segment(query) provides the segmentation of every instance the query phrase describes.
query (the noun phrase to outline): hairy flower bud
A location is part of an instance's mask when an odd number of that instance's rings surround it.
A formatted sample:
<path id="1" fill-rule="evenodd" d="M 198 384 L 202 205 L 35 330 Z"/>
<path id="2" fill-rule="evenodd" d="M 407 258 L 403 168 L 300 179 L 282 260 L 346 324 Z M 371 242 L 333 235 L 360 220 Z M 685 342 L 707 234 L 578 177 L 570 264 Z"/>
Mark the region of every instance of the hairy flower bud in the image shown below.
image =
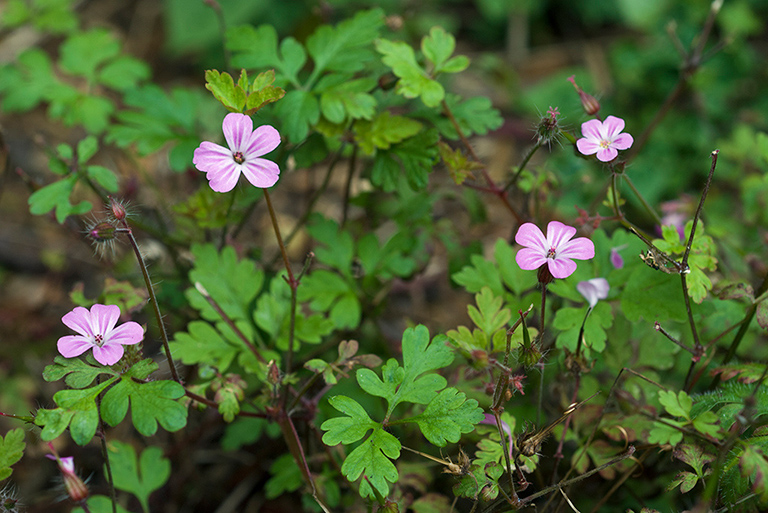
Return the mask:
<path id="1" fill-rule="evenodd" d="M 592 116 L 596 116 L 599 111 L 601 107 L 597 99 L 593 96 L 585 92 L 576 84 L 575 80 L 575 76 L 568 77 L 568 79 L 574 86 L 578 94 L 583 108 L 587 115 Z"/>
<path id="2" fill-rule="evenodd" d="M 97 243 L 102 243 L 109 242 L 115 239 L 116 233 L 116 227 L 108 222 L 101 222 L 89 228 L 87 234 Z"/>
<path id="3" fill-rule="evenodd" d="M 557 119 L 560 114 L 557 107 L 550 107 L 546 114 L 541 119 L 536 129 L 536 132 L 539 139 L 544 142 L 549 142 L 556 138 L 559 134 L 560 130 Z"/>
<path id="4" fill-rule="evenodd" d="M 48 458 L 56 461 L 62 474 L 64 485 L 68 495 L 74 502 L 79 503 L 88 498 L 89 492 L 87 485 L 83 481 L 76 473 L 74 467 L 74 461 L 73 457 L 67 457 L 61 458 L 49 442 L 49 446 L 54 453 L 45 456 Z"/>
<path id="5" fill-rule="evenodd" d="M 115 198 L 111 196 L 109 198 L 109 211 L 111 215 L 115 220 L 120 221 L 124 220 L 128 214 L 126 206 L 124 202 Z"/>

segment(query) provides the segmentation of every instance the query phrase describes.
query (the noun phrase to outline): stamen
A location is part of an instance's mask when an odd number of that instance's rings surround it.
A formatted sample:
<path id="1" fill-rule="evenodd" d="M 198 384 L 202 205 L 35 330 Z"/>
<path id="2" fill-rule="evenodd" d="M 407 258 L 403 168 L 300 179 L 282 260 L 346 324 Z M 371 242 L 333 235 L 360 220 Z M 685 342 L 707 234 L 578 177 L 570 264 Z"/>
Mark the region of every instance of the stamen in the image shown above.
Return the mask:
<path id="1" fill-rule="evenodd" d="M 242 164 L 245 160 L 245 158 L 242 152 L 235 152 L 234 154 L 233 152 L 233 157 L 234 161 L 238 164 Z"/>
<path id="2" fill-rule="evenodd" d="M 103 345 L 104 341 L 103 335 L 99 334 L 96 334 L 94 337 L 94 342 L 100 347 Z"/>
<path id="3" fill-rule="evenodd" d="M 547 251 L 546 258 L 550 258 L 554 259 L 556 255 L 556 248 L 552 247 Z"/>

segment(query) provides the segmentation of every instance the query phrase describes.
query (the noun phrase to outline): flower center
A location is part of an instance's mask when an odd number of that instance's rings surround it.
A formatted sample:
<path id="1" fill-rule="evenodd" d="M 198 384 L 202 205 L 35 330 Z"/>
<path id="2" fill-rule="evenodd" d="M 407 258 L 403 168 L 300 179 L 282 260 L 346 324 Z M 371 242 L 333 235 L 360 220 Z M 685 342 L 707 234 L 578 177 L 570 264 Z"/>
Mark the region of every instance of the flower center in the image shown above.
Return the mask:
<path id="1" fill-rule="evenodd" d="M 611 141 L 603 139 L 604 140 L 600 140 L 599 145 L 602 148 L 609 148 L 611 145 Z"/>
<path id="2" fill-rule="evenodd" d="M 242 164 L 245 162 L 245 158 L 243 154 L 243 153 L 238 151 L 238 152 L 233 153 L 233 157 L 235 162 L 238 164 Z"/>
<path id="3" fill-rule="evenodd" d="M 556 249 L 555 247 L 551 247 L 548 251 L 546 255 L 546 258 L 550 259 L 554 259 L 556 255 Z"/>
<path id="4" fill-rule="evenodd" d="M 96 334 L 94 337 L 94 341 L 97 346 L 102 347 L 104 342 L 104 338 L 103 335 L 99 334 Z"/>

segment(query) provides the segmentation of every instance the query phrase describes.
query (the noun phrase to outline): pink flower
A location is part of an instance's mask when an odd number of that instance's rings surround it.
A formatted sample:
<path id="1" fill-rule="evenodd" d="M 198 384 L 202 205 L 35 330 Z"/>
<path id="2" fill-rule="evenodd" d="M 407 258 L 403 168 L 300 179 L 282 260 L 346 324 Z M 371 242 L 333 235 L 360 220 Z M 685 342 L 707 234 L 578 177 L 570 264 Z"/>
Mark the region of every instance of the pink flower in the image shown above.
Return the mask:
<path id="1" fill-rule="evenodd" d="M 588 155 L 597 154 L 597 159 L 603 162 L 608 162 L 614 159 L 618 154 L 618 150 L 625 150 L 632 146 L 633 142 L 632 136 L 627 133 L 621 133 L 625 126 L 624 120 L 613 116 L 608 116 L 604 122 L 597 119 L 590 120 L 582 124 L 582 133 L 584 137 L 576 141 L 577 149 L 583 154 Z"/>
<path id="2" fill-rule="evenodd" d="M 50 441 L 49 446 L 53 454 L 47 454 L 46 457 L 57 462 L 63 477 L 65 487 L 70 498 L 78 503 L 85 500 L 89 495 L 89 491 L 86 485 L 79 476 L 75 472 L 73 457 L 60 457 Z"/>
<path id="3" fill-rule="evenodd" d="M 579 282 L 576 287 L 579 293 L 588 301 L 590 309 L 593 308 L 597 304 L 598 300 L 607 298 L 610 288 L 609 284 L 605 278 L 595 278 L 590 280 Z"/>
<path id="4" fill-rule="evenodd" d="M 562 279 L 571 275 L 576 270 L 576 263 L 571 259 L 579 259 L 584 260 L 593 258 L 595 253 L 594 244 L 589 239 L 582 237 L 571 240 L 577 229 L 557 221 L 551 221 L 547 227 L 547 236 L 545 237 L 540 229 L 532 223 L 525 223 L 521 225 L 515 237 L 515 241 L 525 247 L 516 254 L 516 261 L 522 270 L 535 270 L 546 263 L 550 272 L 554 278 Z"/>
<path id="5" fill-rule="evenodd" d="M 217 192 L 228 192 L 234 188 L 242 172 L 251 184 L 260 188 L 272 187 L 278 180 L 280 171 L 277 164 L 260 157 L 274 150 L 280 143 L 280 135 L 274 127 L 265 124 L 253 131 L 253 123 L 250 117 L 240 113 L 230 113 L 224 119 L 222 128 L 229 149 L 211 142 L 202 142 L 194 152 L 193 162 L 198 170 L 205 172 L 211 188 Z"/>
<path id="6" fill-rule="evenodd" d="M 93 348 L 93 356 L 100 363 L 104 365 L 113 365 L 124 355 L 123 345 L 131 345 L 140 342 L 144 336 L 144 331 L 138 323 L 130 321 L 115 327 L 120 315 L 119 306 L 94 304 L 90 310 L 83 307 L 77 307 L 62 317 L 62 321 L 65 325 L 80 334 L 61 337 L 58 341 L 57 346 L 60 353 L 67 358 L 79 356 L 88 350 Z"/>
<path id="7" fill-rule="evenodd" d="M 611 248 L 610 255 L 610 261 L 614 268 L 618 269 L 622 269 L 624 265 L 624 261 L 622 256 L 620 255 L 619 251 L 627 247 L 627 244 L 623 244 L 623 245 L 616 247 Z"/>

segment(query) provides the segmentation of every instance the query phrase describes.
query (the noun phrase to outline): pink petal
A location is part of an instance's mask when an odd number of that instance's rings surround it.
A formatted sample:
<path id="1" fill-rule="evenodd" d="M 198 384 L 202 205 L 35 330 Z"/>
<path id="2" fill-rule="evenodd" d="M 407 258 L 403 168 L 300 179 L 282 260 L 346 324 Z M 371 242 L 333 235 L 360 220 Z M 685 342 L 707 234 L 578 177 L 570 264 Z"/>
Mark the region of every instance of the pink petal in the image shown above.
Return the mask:
<path id="1" fill-rule="evenodd" d="M 231 162 L 234 162 L 232 150 L 211 142 L 202 142 L 199 147 L 194 150 L 193 163 L 198 170 L 206 172 L 212 169 L 217 169 L 226 165 Z"/>
<path id="2" fill-rule="evenodd" d="M 623 133 L 614 138 L 611 144 L 611 146 L 619 150 L 623 150 L 627 149 L 632 146 L 633 142 L 633 137 L 627 133 Z"/>
<path id="3" fill-rule="evenodd" d="M 66 358 L 72 358 L 81 355 L 94 345 L 90 339 L 77 335 L 69 335 L 60 338 L 57 343 L 57 347 L 60 354 Z"/>
<path id="4" fill-rule="evenodd" d="M 518 230 L 515 237 L 515 241 L 522 246 L 538 250 L 542 255 L 545 255 L 549 248 L 547 244 L 547 240 L 540 229 L 534 223 L 524 223 Z"/>
<path id="5" fill-rule="evenodd" d="M 585 237 L 578 237 L 580 238 L 573 239 L 564 244 L 562 247 L 558 247 L 557 257 L 570 258 L 584 260 L 592 259 L 595 255 L 594 243 L 589 239 Z"/>
<path id="6" fill-rule="evenodd" d="M 110 344 L 132 345 L 141 342 L 144 336 L 144 332 L 142 328 L 137 322 L 129 321 L 119 326 L 113 330 L 105 341 L 105 345 Z"/>
<path id="7" fill-rule="evenodd" d="M 250 142 L 250 138 L 253 132 L 253 123 L 250 117 L 246 115 L 238 113 L 230 113 L 224 119 L 222 127 L 228 145 L 232 152 L 245 152 L 246 145 Z"/>
<path id="8" fill-rule="evenodd" d="M 519 267 L 524 270 L 532 270 L 537 269 L 542 265 L 547 262 L 547 260 L 540 250 L 531 248 L 523 248 L 517 252 L 515 259 Z"/>
<path id="9" fill-rule="evenodd" d="M 110 331 L 115 327 L 120 315 L 120 310 L 118 306 L 114 305 L 106 305 L 96 304 L 91 307 L 91 323 L 94 334 L 108 335 Z"/>
<path id="10" fill-rule="evenodd" d="M 93 356 L 98 362 L 104 365 L 113 365 L 122 358 L 124 351 L 123 345 L 117 344 L 107 344 L 101 347 L 97 346 L 93 346 Z"/>
<path id="11" fill-rule="evenodd" d="M 588 302 L 591 309 L 597 304 L 598 300 L 607 298 L 610 287 L 606 279 L 602 278 L 595 278 L 590 280 L 579 282 L 576 287 L 579 292 Z"/>
<path id="12" fill-rule="evenodd" d="M 555 248 L 557 254 L 561 253 L 561 248 L 564 247 L 576 232 L 576 228 L 564 224 L 558 221 L 552 221 L 548 223 L 547 230 L 547 249 L 551 248 Z"/>
<path id="13" fill-rule="evenodd" d="M 602 147 L 596 142 L 590 139 L 583 138 L 576 141 L 578 151 L 584 155 L 591 155 L 597 153 Z"/>
<path id="14" fill-rule="evenodd" d="M 557 257 L 548 261 L 549 270 L 553 277 L 560 279 L 566 278 L 572 274 L 577 268 L 577 264 L 568 258 Z"/>
<path id="15" fill-rule="evenodd" d="M 611 141 L 615 138 L 617 134 L 621 133 L 625 126 L 625 123 L 623 119 L 610 115 L 605 120 L 603 123 L 603 127 L 607 140 Z"/>
<path id="16" fill-rule="evenodd" d="M 243 173 L 250 183 L 256 187 L 263 188 L 267 188 L 273 186 L 278 180 L 280 171 L 278 165 L 271 161 L 264 159 L 254 159 L 243 164 L 242 169 Z"/>
<path id="17" fill-rule="evenodd" d="M 264 125 L 257 128 L 251 135 L 246 147 L 242 150 L 247 161 L 264 155 L 274 150 L 279 145 L 281 141 L 279 132 L 271 126 Z"/>
<path id="18" fill-rule="evenodd" d="M 238 181 L 242 167 L 241 165 L 237 165 L 232 159 L 226 166 L 218 169 L 208 171 L 206 177 L 209 181 L 209 185 L 213 191 L 222 193 L 231 191 L 234 188 Z"/>
<path id="19" fill-rule="evenodd" d="M 603 138 L 601 133 L 603 125 L 598 119 L 593 119 L 583 123 L 582 124 L 581 130 L 584 137 L 595 142 L 598 142 Z"/>
<path id="20" fill-rule="evenodd" d="M 78 306 L 63 316 L 62 321 L 67 327 L 80 334 L 89 337 L 93 336 L 91 329 L 91 322 L 90 324 L 91 313 L 86 308 Z"/>
<path id="21" fill-rule="evenodd" d="M 610 254 L 610 260 L 614 268 L 619 269 L 623 268 L 624 264 L 623 258 L 619 253 L 617 248 L 612 248 Z"/>
<path id="22" fill-rule="evenodd" d="M 600 148 L 597 152 L 597 159 L 603 162 L 609 162 L 613 160 L 618 154 L 617 150 L 610 146 L 607 148 Z"/>

